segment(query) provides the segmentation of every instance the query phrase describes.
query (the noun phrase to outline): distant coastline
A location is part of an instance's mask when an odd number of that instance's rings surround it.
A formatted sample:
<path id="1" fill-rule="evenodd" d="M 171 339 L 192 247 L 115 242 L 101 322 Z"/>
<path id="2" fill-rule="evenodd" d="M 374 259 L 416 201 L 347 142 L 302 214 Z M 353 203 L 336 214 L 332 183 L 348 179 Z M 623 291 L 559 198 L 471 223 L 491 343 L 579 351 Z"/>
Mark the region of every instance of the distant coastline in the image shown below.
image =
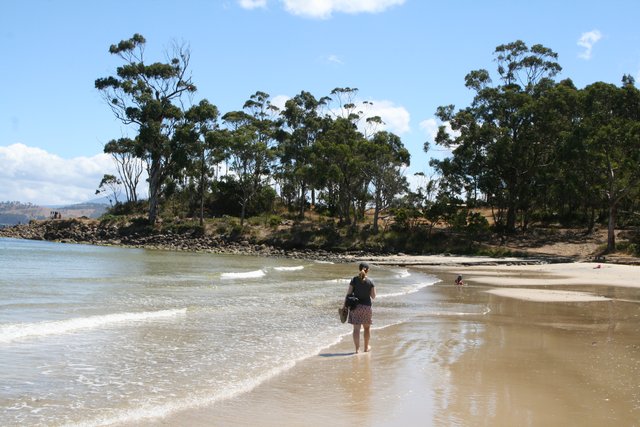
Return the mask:
<path id="1" fill-rule="evenodd" d="M 43 220 L 51 218 L 56 214 L 61 218 L 77 218 L 81 217 L 92 218 L 98 218 L 105 213 L 108 207 L 105 203 L 89 202 L 58 206 L 42 206 L 29 203 L 15 202 L 0 202 L 0 228 L 16 225 L 27 224 L 32 220 Z"/>

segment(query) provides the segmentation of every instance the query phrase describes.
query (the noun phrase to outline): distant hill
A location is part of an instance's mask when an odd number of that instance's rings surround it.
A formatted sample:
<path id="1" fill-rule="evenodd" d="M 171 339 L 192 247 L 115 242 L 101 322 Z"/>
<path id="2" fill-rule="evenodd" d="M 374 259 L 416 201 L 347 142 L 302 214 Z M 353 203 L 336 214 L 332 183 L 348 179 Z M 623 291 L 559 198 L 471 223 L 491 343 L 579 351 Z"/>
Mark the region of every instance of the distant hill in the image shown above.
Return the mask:
<path id="1" fill-rule="evenodd" d="M 101 216 L 108 208 L 108 204 L 91 202 L 81 203 L 59 207 L 52 207 L 40 206 L 29 203 L 24 203 L 14 201 L 10 202 L 0 202 L 0 227 L 19 224 L 24 224 L 33 219 L 39 220 L 52 218 L 54 212 L 57 212 L 61 218 L 76 218 L 80 217 L 97 218 Z"/>

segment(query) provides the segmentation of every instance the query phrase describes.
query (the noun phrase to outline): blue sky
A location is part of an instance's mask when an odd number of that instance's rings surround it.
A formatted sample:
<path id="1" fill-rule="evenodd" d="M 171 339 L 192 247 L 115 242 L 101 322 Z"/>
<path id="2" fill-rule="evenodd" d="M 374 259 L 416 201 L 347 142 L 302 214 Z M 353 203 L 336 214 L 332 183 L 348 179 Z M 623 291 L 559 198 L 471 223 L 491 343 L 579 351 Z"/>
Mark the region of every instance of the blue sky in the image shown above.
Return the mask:
<path id="1" fill-rule="evenodd" d="M 101 152 L 105 142 L 133 132 L 118 123 L 94 86 L 95 78 L 111 76 L 122 62 L 108 53 L 109 46 L 140 32 L 147 40 L 146 55 L 148 61 L 163 61 L 172 42 L 187 43 L 191 52 L 191 73 L 198 90 L 192 102 L 206 98 L 224 112 L 238 110 L 256 90 L 270 94 L 275 105 L 305 89 L 320 98 L 338 86 L 358 88 L 358 100 L 373 102 L 371 113 L 381 115 L 388 129 L 399 135 L 413 157 L 408 174 L 429 172 L 428 159 L 448 155 L 441 147 L 424 154 L 423 143 L 432 140 L 437 123 L 433 115 L 439 105 L 455 104 L 458 109 L 467 106 L 474 95 L 464 87 L 464 75 L 482 67 L 494 73 L 493 53 L 496 46 L 520 39 L 530 46 L 539 43 L 557 52 L 563 70 L 558 79 L 571 78 L 579 88 L 598 81 L 619 84 L 624 74 L 631 74 L 640 83 L 640 33 L 637 29 L 640 4 L 637 0 L 583 1 L 536 1 L 458 0 L 434 2 L 425 0 L 120 0 L 100 2 L 77 0 L 3 0 L 0 4 L 0 152 L 0 201 L 16 200 L 49 206 L 91 200 L 103 174 L 115 172 L 110 158 Z"/>

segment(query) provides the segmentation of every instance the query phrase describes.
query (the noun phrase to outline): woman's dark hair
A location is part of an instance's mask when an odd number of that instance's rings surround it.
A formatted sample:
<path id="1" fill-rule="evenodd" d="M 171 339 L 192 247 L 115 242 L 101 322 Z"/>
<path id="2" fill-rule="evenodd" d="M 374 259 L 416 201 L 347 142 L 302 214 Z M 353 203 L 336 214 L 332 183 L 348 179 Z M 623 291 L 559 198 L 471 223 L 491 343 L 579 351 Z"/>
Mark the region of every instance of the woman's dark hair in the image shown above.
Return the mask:
<path id="1" fill-rule="evenodd" d="M 359 276 L 361 280 L 364 280 L 366 276 L 369 266 L 368 264 L 363 262 L 364 263 L 360 263 L 359 268 Z"/>

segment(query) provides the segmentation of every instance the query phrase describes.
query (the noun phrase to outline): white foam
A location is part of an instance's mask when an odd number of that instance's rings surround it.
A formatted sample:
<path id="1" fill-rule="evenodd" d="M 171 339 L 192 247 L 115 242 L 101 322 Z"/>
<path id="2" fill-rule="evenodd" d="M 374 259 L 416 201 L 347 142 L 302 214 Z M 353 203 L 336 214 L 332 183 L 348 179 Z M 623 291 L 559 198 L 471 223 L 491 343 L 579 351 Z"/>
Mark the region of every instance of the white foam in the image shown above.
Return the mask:
<path id="1" fill-rule="evenodd" d="M 405 269 L 405 270 L 398 271 L 396 277 L 399 278 L 406 278 L 412 275 L 411 274 L 408 270 Z"/>
<path id="2" fill-rule="evenodd" d="M 160 405 L 144 404 L 135 409 L 123 410 L 107 416 L 66 425 L 68 427 L 93 427 L 118 424 L 128 424 L 148 420 L 161 419 L 180 411 L 188 409 L 210 405 L 249 392 L 266 381 L 292 368 L 300 361 L 316 355 L 316 351 L 309 351 L 308 353 L 286 362 L 255 377 L 243 380 L 223 390 L 218 390 L 213 394 L 209 392 L 185 398 L 180 398 Z M 342 337 L 337 337 L 329 346 L 334 345 L 341 341 Z"/>
<path id="3" fill-rule="evenodd" d="M 0 343 L 7 343 L 28 337 L 37 337 L 62 334 L 82 329 L 91 329 L 117 323 L 143 321 L 166 317 L 171 317 L 186 314 L 186 308 L 150 312 L 128 313 L 121 313 L 105 315 L 75 318 L 59 321 L 50 321 L 34 323 L 11 324 L 0 327 Z"/>
<path id="4" fill-rule="evenodd" d="M 516 288 L 510 288 L 506 289 L 492 289 L 485 292 L 505 297 L 540 302 L 582 302 L 605 301 L 611 300 L 606 297 L 592 294 L 587 292 L 573 291 L 542 289 Z"/>
<path id="5" fill-rule="evenodd" d="M 477 315 L 483 316 L 488 314 L 492 311 L 489 307 L 485 307 L 485 309 L 481 312 L 456 312 L 452 311 L 450 312 L 442 311 L 426 313 L 427 314 L 433 316 L 479 316 Z"/>
<path id="6" fill-rule="evenodd" d="M 386 298 L 393 297 L 402 296 L 414 293 L 428 286 L 431 286 L 438 282 L 435 280 L 432 282 L 426 282 L 416 283 L 412 285 L 403 287 L 400 291 L 386 294 L 380 294 L 376 297 L 381 298 Z"/>
<path id="7" fill-rule="evenodd" d="M 222 273 L 221 276 L 222 279 L 236 279 L 255 278 L 259 278 L 265 275 L 265 270 L 253 270 L 255 271 L 241 272 L 232 272 Z"/>
<path id="8" fill-rule="evenodd" d="M 301 266 L 283 267 L 274 267 L 274 270 L 279 271 L 296 271 L 304 269 L 304 266 L 300 265 Z"/>
<path id="9" fill-rule="evenodd" d="M 350 283 L 351 279 L 347 279 L 344 278 L 340 279 L 333 279 L 327 280 L 324 282 L 329 283 Z"/>

